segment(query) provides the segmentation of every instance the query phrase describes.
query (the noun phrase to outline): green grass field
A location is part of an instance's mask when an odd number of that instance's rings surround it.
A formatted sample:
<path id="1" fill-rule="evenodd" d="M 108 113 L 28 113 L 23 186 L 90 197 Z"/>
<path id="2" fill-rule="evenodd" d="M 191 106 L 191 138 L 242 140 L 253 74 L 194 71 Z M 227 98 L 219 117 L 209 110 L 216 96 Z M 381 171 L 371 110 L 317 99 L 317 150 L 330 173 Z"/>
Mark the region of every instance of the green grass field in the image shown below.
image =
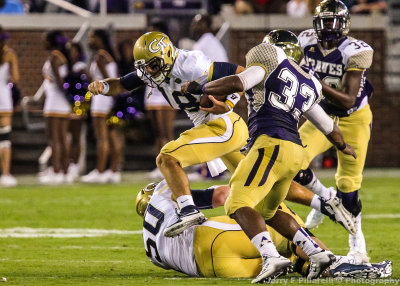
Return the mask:
<path id="1" fill-rule="evenodd" d="M 141 219 L 134 211 L 134 200 L 137 193 L 147 181 L 140 175 L 124 174 L 124 185 L 89 185 L 77 184 L 69 186 L 38 186 L 30 179 L 20 179 L 21 185 L 12 189 L 0 189 L 0 279 L 5 276 L 8 280 L 0 285 L 80 285 L 84 284 L 97 285 L 209 285 L 213 284 L 228 285 L 250 285 L 250 279 L 211 279 L 189 278 L 182 274 L 174 271 L 167 271 L 152 265 L 146 257 L 141 238 Z M 394 268 L 392 280 L 365 281 L 374 284 L 398 285 L 400 279 L 400 257 L 397 238 L 400 231 L 400 177 L 365 176 L 362 193 L 364 221 L 363 228 L 370 257 L 373 262 L 389 259 L 393 261 Z M 339 226 L 327 220 L 313 232 L 337 254 L 346 254 L 348 250 L 347 233 Z M 293 274 L 283 279 L 277 280 L 275 284 L 290 285 L 306 284 Z M 359 285 L 359 281 L 341 281 L 322 280 L 316 282 L 333 285 Z M 290 205 L 304 219 L 308 212 L 308 208 Z M 194 188 L 203 188 L 216 182 L 192 183 Z M 206 212 L 207 215 L 222 214 L 223 208 Z M 332 185 L 334 179 L 323 179 L 324 183 Z M 103 230 L 118 230 L 113 233 Z"/>

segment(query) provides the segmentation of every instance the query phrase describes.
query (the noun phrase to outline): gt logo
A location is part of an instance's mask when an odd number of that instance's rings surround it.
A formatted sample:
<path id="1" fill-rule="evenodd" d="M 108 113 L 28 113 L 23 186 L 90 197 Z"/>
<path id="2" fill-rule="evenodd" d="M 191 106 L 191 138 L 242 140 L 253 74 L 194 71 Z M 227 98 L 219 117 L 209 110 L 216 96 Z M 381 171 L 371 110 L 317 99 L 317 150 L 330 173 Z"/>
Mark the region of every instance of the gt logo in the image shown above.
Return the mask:
<path id="1" fill-rule="evenodd" d="M 162 41 L 166 38 L 164 37 L 163 36 L 160 40 L 154 39 L 149 45 L 149 51 L 153 53 L 155 53 L 162 49 L 167 47 L 167 44 Z"/>

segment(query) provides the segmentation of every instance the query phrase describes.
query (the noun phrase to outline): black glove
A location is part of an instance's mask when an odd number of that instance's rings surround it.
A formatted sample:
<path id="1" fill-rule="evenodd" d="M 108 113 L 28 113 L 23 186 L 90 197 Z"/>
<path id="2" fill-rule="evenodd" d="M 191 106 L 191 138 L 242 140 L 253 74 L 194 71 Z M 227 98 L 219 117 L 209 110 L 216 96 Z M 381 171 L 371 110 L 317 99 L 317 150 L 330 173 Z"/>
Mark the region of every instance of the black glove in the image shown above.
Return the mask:
<path id="1" fill-rule="evenodd" d="M 203 90 L 202 89 L 203 87 L 204 86 L 195 81 L 191 81 L 193 82 L 190 82 L 187 88 L 187 91 L 192 94 L 203 94 Z"/>

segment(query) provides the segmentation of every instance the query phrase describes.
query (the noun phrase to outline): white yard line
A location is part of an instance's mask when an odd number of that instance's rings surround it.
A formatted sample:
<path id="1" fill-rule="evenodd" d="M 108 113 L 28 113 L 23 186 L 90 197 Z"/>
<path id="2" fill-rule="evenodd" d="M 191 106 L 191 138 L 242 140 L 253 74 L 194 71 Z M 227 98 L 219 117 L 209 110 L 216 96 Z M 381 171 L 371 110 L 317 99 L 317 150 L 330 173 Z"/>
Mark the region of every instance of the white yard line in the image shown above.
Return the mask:
<path id="1" fill-rule="evenodd" d="M 0 229 L 0 238 L 5 238 L 9 237 L 18 238 L 37 238 L 42 237 L 65 238 L 95 237 L 107 236 L 110 235 L 135 235 L 142 234 L 142 230 L 119 230 L 113 229 L 109 230 L 101 229 L 87 229 L 83 228 L 79 229 L 53 228 L 38 228 L 18 227 L 13 228 Z M 400 213 L 388 213 L 386 214 L 363 214 L 362 217 L 364 219 L 389 219 L 400 218 Z M 122 247 L 114 249 L 127 249 Z"/>
<path id="2" fill-rule="evenodd" d="M 391 214 L 389 213 L 387 214 L 362 214 L 362 218 L 365 219 L 385 219 L 400 218 L 400 213 Z"/>
<path id="3" fill-rule="evenodd" d="M 95 237 L 111 235 L 131 235 L 142 234 L 141 230 L 132 231 L 126 230 L 117 230 L 113 229 L 109 230 L 101 229 L 76 229 L 54 228 L 38 228 L 18 227 L 14 227 L 16 228 L 0 229 L 0 238 L 8 237 L 23 238 L 53 237 L 56 238 L 68 238 L 91 237 Z"/>

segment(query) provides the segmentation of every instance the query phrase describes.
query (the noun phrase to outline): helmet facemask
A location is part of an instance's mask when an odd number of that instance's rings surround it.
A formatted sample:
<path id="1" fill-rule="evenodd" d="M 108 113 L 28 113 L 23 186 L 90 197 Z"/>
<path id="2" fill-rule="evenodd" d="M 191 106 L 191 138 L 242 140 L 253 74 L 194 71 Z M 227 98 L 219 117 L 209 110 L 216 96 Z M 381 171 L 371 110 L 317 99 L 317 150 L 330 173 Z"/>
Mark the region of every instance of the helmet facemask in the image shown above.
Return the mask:
<path id="1" fill-rule="evenodd" d="M 177 56 L 177 53 L 175 48 L 168 36 L 160 32 L 153 31 L 155 32 L 150 32 L 143 35 L 136 41 L 133 51 L 135 62 L 135 67 L 141 72 L 143 77 L 146 79 L 146 83 L 153 88 L 158 87 L 165 81 L 167 80 L 171 72 Z"/>
<path id="2" fill-rule="evenodd" d="M 326 17 L 316 16 L 313 21 L 313 25 L 316 32 L 317 36 L 319 42 L 331 42 L 340 40 L 344 34 L 344 32 L 346 29 L 346 24 L 347 22 L 344 17 L 338 16 L 330 16 Z"/>
<path id="3" fill-rule="evenodd" d="M 153 88 L 159 87 L 166 79 L 171 70 L 171 66 L 167 64 L 164 64 L 164 60 L 161 58 L 155 57 L 146 63 L 145 64 L 145 60 L 142 59 L 135 62 L 135 65 L 136 69 L 140 70 L 142 74 L 149 82 L 149 86 Z M 148 67 L 151 70 L 153 75 L 149 74 L 147 70 Z"/>

